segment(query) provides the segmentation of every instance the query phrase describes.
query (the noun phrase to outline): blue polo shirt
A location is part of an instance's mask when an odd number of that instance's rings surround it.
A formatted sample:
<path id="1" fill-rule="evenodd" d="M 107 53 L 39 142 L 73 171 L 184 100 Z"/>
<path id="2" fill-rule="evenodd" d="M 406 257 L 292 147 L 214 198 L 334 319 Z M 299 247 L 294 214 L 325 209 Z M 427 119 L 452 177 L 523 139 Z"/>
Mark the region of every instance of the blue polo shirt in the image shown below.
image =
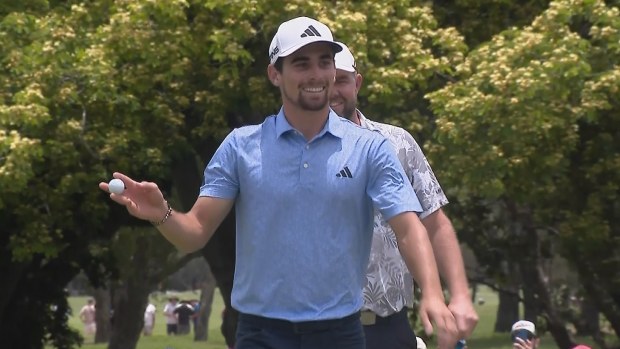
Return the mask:
<path id="1" fill-rule="evenodd" d="M 288 123 L 281 108 L 278 115 L 268 117 L 262 124 L 237 128 L 229 134 L 206 167 L 200 196 L 235 199 L 237 232 L 236 265 L 231 305 L 241 312 L 265 317 L 297 321 L 320 320 L 344 317 L 360 310 L 373 229 L 373 205 L 377 207 L 387 219 L 407 211 L 421 212 L 421 206 L 389 142 L 380 134 L 362 128 L 330 111 L 329 118 L 321 132 L 309 142 Z"/>

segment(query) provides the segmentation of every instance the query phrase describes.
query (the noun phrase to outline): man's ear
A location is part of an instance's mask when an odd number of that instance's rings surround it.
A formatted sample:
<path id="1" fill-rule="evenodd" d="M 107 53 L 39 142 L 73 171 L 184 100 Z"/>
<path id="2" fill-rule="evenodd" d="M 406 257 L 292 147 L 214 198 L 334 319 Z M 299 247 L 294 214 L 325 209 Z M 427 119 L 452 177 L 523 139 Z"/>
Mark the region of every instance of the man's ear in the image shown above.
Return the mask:
<path id="1" fill-rule="evenodd" d="M 280 74 L 273 64 L 269 64 L 267 68 L 267 71 L 268 77 L 271 82 L 274 86 L 279 87 L 280 85 Z"/>
<path id="2" fill-rule="evenodd" d="M 357 73 L 355 73 L 356 93 L 357 92 L 358 94 L 360 90 L 362 85 L 363 78 L 361 74 Z"/>

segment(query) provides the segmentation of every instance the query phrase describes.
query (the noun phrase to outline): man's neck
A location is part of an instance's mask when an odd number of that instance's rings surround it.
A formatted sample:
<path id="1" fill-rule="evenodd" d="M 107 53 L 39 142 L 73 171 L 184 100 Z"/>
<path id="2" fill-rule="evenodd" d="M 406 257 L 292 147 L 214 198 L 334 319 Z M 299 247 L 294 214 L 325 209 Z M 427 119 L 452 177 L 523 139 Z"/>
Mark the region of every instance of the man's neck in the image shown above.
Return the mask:
<path id="1" fill-rule="evenodd" d="M 349 120 L 355 123 L 360 126 L 361 126 L 361 119 L 357 110 L 357 108 L 349 118 Z"/>
<path id="2" fill-rule="evenodd" d="M 327 106 L 321 110 L 317 111 L 310 111 L 292 107 L 285 104 L 283 108 L 285 116 L 288 122 L 293 128 L 301 133 L 304 137 L 308 141 L 314 138 L 324 127 L 329 115 L 329 107 Z"/>

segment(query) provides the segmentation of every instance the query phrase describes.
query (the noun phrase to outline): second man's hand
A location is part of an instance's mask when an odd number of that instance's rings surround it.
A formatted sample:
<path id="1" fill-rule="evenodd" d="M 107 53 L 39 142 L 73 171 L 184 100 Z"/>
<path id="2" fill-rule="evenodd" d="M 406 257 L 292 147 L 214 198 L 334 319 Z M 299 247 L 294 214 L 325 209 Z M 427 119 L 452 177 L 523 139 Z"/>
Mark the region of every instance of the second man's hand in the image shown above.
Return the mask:
<path id="1" fill-rule="evenodd" d="M 441 298 L 434 299 L 425 297 L 423 294 L 420 304 L 420 318 L 424 327 L 426 334 L 429 335 L 433 333 L 433 327 L 435 328 L 438 346 L 439 349 L 453 349 L 460 338 L 454 317 Z"/>
<path id="2" fill-rule="evenodd" d="M 448 308 L 451 312 L 455 319 L 460 338 L 469 338 L 478 322 L 479 318 L 475 310 L 470 297 L 466 296 L 467 297 L 455 298 L 451 298 Z"/>

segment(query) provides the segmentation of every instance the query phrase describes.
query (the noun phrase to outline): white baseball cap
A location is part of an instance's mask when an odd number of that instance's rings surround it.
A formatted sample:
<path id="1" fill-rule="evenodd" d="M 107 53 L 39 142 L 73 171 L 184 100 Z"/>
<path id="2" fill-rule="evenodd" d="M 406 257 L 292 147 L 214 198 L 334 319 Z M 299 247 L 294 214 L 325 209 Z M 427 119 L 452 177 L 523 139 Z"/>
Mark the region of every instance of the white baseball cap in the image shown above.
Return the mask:
<path id="1" fill-rule="evenodd" d="M 531 335 L 535 336 L 536 335 L 536 331 L 534 323 L 525 320 L 521 320 L 514 323 L 511 330 L 511 334 L 512 333 L 514 337 L 515 335 L 519 337 L 525 336 L 527 331 L 528 332 L 532 334 Z"/>
<path id="2" fill-rule="evenodd" d="M 272 40 L 269 50 L 269 60 L 272 65 L 280 57 L 285 57 L 293 53 L 305 45 L 316 42 L 327 42 L 333 45 L 334 52 L 340 52 L 343 48 L 333 40 L 333 36 L 329 28 L 324 24 L 314 19 L 306 17 L 298 17 L 282 23 Z"/>
<path id="3" fill-rule="evenodd" d="M 345 44 L 340 42 L 335 42 L 342 47 L 342 51 L 335 54 L 335 63 L 336 69 L 338 69 L 350 72 L 356 72 L 356 65 L 355 60 L 352 54 L 349 49 Z"/>
<path id="4" fill-rule="evenodd" d="M 416 339 L 417 349 L 427 349 L 427 347 L 423 339 L 419 337 L 416 337 Z"/>

